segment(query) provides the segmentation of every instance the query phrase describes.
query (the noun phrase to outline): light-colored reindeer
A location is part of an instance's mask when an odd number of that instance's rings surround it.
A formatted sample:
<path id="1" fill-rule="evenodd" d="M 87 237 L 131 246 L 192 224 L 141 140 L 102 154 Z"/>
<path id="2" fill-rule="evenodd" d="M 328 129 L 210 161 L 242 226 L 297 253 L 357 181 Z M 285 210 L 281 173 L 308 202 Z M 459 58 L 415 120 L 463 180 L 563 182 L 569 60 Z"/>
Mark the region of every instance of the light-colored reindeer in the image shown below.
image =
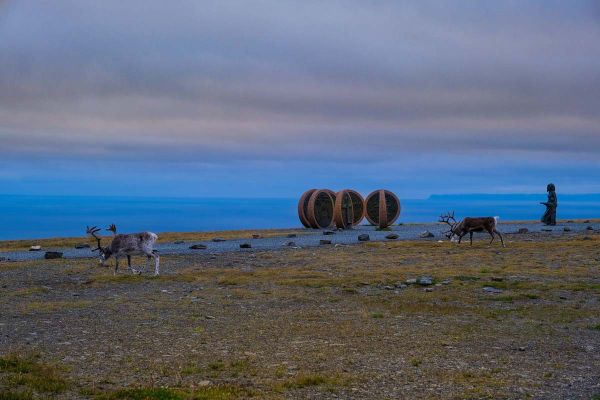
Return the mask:
<path id="1" fill-rule="evenodd" d="M 155 275 L 159 275 L 159 266 L 160 258 L 155 249 L 153 248 L 158 236 L 151 232 L 144 232 L 132 234 L 117 234 L 115 225 L 111 224 L 107 230 L 113 232 L 113 239 L 109 246 L 101 247 L 101 238 L 95 234 L 102 229 L 95 227 L 88 227 L 86 232 L 97 240 L 97 247 L 91 251 L 99 251 L 101 264 L 104 266 L 110 257 L 115 257 L 115 265 L 114 274 L 116 274 L 119 266 L 119 259 L 124 256 L 127 256 L 128 266 L 134 274 L 139 274 L 142 272 L 131 268 L 131 256 L 136 255 L 145 255 L 149 259 L 154 258 Z"/>
<path id="2" fill-rule="evenodd" d="M 490 244 L 494 241 L 496 233 L 500 238 L 502 246 L 505 247 L 502 234 L 497 229 L 497 223 L 498 217 L 466 217 L 461 222 L 457 222 L 454 216 L 454 211 L 440 216 L 439 222 L 447 223 L 450 227 L 450 230 L 445 235 L 452 241 L 456 236 L 458 239 L 458 243 L 461 243 L 462 238 L 468 233 L 470 237 L 470 243 L 472 246 L 473 240 L 473 233 L 487 231 L 491 236 Z"/>

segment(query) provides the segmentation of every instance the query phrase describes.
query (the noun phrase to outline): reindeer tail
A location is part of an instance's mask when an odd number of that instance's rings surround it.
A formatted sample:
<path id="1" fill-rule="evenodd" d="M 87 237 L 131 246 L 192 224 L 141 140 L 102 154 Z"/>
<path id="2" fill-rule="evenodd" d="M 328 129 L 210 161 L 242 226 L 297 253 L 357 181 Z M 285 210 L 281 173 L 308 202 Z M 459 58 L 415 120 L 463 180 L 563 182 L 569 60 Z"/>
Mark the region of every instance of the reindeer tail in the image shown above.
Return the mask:
<path id="1" fill-rule="evenodd" d="M 494 219 L 496 224 L 498 224 L 498 222 L 500 218 L 499 216 L 495 216 L 493 217 Z"/>

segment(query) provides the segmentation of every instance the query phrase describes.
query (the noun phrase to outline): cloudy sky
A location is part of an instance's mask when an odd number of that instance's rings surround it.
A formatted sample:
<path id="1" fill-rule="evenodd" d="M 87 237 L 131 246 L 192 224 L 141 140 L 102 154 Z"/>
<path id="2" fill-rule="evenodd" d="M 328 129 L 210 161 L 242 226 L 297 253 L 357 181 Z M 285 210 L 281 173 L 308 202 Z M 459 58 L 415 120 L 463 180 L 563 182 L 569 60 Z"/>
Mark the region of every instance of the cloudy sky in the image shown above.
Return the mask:
<path id="1" fill-rule="evenodd" d="M 433 193 L 543 193 L 548 180 L 556 182 L 559 191 L 573 193 L 600 192 L 600 1 L 348 1 L 276 0 L 254 1 L 54 0 L 0 0 L 0 193 L 19 194 L 294 197 L 309 187 L 352 188 L 365 192 L 384 186 L 404 197 L 423 197 Z"/>

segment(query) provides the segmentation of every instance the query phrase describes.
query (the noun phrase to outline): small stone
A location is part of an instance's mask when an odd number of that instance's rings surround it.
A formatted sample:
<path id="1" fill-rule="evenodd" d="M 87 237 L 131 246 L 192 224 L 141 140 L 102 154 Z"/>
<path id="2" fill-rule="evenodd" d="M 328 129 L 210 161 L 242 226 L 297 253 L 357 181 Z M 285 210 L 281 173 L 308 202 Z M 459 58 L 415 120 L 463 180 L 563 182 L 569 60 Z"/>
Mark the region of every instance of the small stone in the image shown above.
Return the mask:
<path id="1" fill-rule="evenodd" d="M 591 231 L 595 230 L 594 229 L 592 226 L 588 226 L 587 225 L 586 230 Z"/>
<path id="2" fill-rule="evenodd" d="M 404 282 L 408 285 L 415 284 L 417 283 L 417 279 L 415 278 L 412 278 L 408 279 Z"/>
<path id="3" fill-rule="evenodd" d="M 289 241 L 285 243 L 284 246 L 291 247 L 297 247 L 295 242 L 293 241 Z"/>
<path id="4" fill-rule="evenodd" d="M 5 261 L 9 260 L 5 257 L 0 257 L 0 262 Z"/>
<path id="5" fill-rule="evenodd" d="M 433 285 L 433 278 L 428 276 L 422 276 L 417 279 L 417 283 L 422 286 L 428 286 Z"/>
<path id="6" fill-rule="evenodd" d="M 45 253 L 44 258 L 47 259 L 59 259 L 63 257 L 63 252 L 49 251 Z"/>
<path id="7" fill-rule="evenodd" d="M 189 249 L 198 250 L 202 250 L 207 249 L 207 246 L 203 244 L 197 244 L 190 246 Z"/>
<path id="8" fill-rule="evenodd" d="M 559 296 L 559 299 L 563 300 L 567 300 L 567 297 L 565 296 Z"/>
<path id="9" fill-rule="evenodd" d="M 400 289 L 404 289 L 408 287 L 406 284 L 401 283 L 397 283 L 395 284 L 396 288 Z"/>
<path id="10" fill-rule="evenodd" d="M 183 244 L 186 243 L 182 240 L 176 240 L 178 241 L 174 241 L 173 243 L 179 245 L 179 244 Z"/>
<path id="11" fill-rule="evenodd" d="M 449 280 L 444 280 L 440 283 L 443 285 L 447 285 L 451 283 L 451 281 Z"/>
<path id="12" fill-rule="evenodd" d="M 203 380 L 199 382 L 198 381 L 198 385 L 204 387 L 208 386 L 212 383 L 208 380 Z"/>
<path id="13" fill-rule="evenodd" d="M 547 232 L 552 232 L 553 230 L 549 228 L 543 228 L 542 231 Z"/>
<path id="14" fill-rule="evenodd" d="M 320 239 L 322 240 L 319 241 L 320 245 L 330 245 L 332 244 L 331 240 Z"/>
<path id="15" fill-rule="evenodd" d="M 336 233 L 332 231 L 325 231 L 324 230 L 323 235 L 333 235 Z"/>
<path id="16" fill-rule="evenodd" d="M 216 237 L 218 238 L 213 238 L 212 241 L 215 242 L 223 242 L 227 240 L 223 238 L 220 238 Z"/>
<path id="17" fill-rule="evenodd" d="M 389 285 L 387 285 L 383 287 L 386 290 L 394 290 L 395 288 L 396 287 Z"/>
<path id="18" fill-rule="evenodd" d="M 518 351 L 525 351 L 526 349 L 527 348 L 520 346 L 522 347 L 518 347 Z"/>
<path id="19" fill-rule="evenodd" d="M 254 239 L 260 239 L 262 236 L 259 234 L 253 234 L 252 237 Z"/>
<path id="20" fill-rule="evenodd" d="M 427 292 L 432 292 L 433 290 L 433 288 L 427 287 L 429 288 L 425 288 L 424 291 Z"/>
<path id="21" fill-rule="evenodd" d="M 499 294 L 497 293 L 502 293 L 502 290 L 494 287 L 484 287 L 483 290 L 484 291 L 488 293 Z"/>
<path id="22" fill-rule="evenodd" d="M 42 247 L 39 245 L 34 245 L 30 247 L 29 251 L 41 251 Z"/>
<path id="23" fill-rule="evenodd" d="M 570 232 L 571 230 L 571 228 L 569 227 L 564 227 L 563 230 L 565 232 Z"/>
<path id="24" fill-rule="evenodd" d="M 501 282 L 505 279 L 502 277 L 491 277 L 491 280 L 497 282 Z"/>
<path id="25" fill-rule="evenodd" d="M 358 237 L 358 241 L 368 241 L 370 240 L 370 236 L 367 234 L 360 234 Z"/>
<path id="26" fill-rule="evenodd" d="M 433 238 L 434 236 L 434 234 L 427 230 L 422 232 L 421 233 L 419 236 L 421 238 Z"/>
<path id="27" fill-rule="evenodd" d="M 211 315 L 207 315 L 206 314 L 205 319 L 211 320 L 215 319 L 215 317 Z"/>
<path id="28" fill-rule="evenodd" d="M 296 238 L 297 236 L 296 234 L 290 233 L 292 234 L 288 234 L 287 237 L 288 238 Z"/>
<path id="29" fill-rule="evenodd" d="M 529 232 L 529 229 L 527 228 L 520 228 L 517 233 L 520 234 L 525 234 Z"/>
<path id="30" fill-rule="evenodd" d="M 79 243 L 74 246 L 75 249 L 83 249 L 90 248 L 90 245 L 85 243 Z"/>
<path id="31" fill-rule="evenodd" d="M 243 243 L 238 246 L 243 249 L 248 249 L 252 247 L 250 243 Z"/>
<path id="32" fill-rule="evenodd" d="M 399 235 L 394 233 L 391 233 L 387 235 L 386 234 L 385 238 L 391 240 L 395 240 L 399 238 Z"/>

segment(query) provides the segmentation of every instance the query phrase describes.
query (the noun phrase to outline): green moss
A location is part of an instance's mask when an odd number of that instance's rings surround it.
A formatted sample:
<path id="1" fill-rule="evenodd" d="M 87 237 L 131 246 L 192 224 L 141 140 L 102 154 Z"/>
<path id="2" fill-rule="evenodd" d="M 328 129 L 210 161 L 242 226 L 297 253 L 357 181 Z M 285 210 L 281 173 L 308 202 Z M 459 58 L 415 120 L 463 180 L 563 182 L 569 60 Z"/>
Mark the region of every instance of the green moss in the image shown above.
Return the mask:
<path id="1" fill-rule="evenodd" d="M 69 383 L 61 375 L 57 368 L 51 365 L 43 364 L 33 357 L 21 357 L 14 355 L 11 355 L 0 358 L 0 372 L 5 372 L 4 382 L 13 388 L 25 388 L 27 391 L 19 392 L 12 392 L 10 396 L 27 396 L 29 392 L 34 391 L 40 393 L 62 393 L 69 387 Z"/>

